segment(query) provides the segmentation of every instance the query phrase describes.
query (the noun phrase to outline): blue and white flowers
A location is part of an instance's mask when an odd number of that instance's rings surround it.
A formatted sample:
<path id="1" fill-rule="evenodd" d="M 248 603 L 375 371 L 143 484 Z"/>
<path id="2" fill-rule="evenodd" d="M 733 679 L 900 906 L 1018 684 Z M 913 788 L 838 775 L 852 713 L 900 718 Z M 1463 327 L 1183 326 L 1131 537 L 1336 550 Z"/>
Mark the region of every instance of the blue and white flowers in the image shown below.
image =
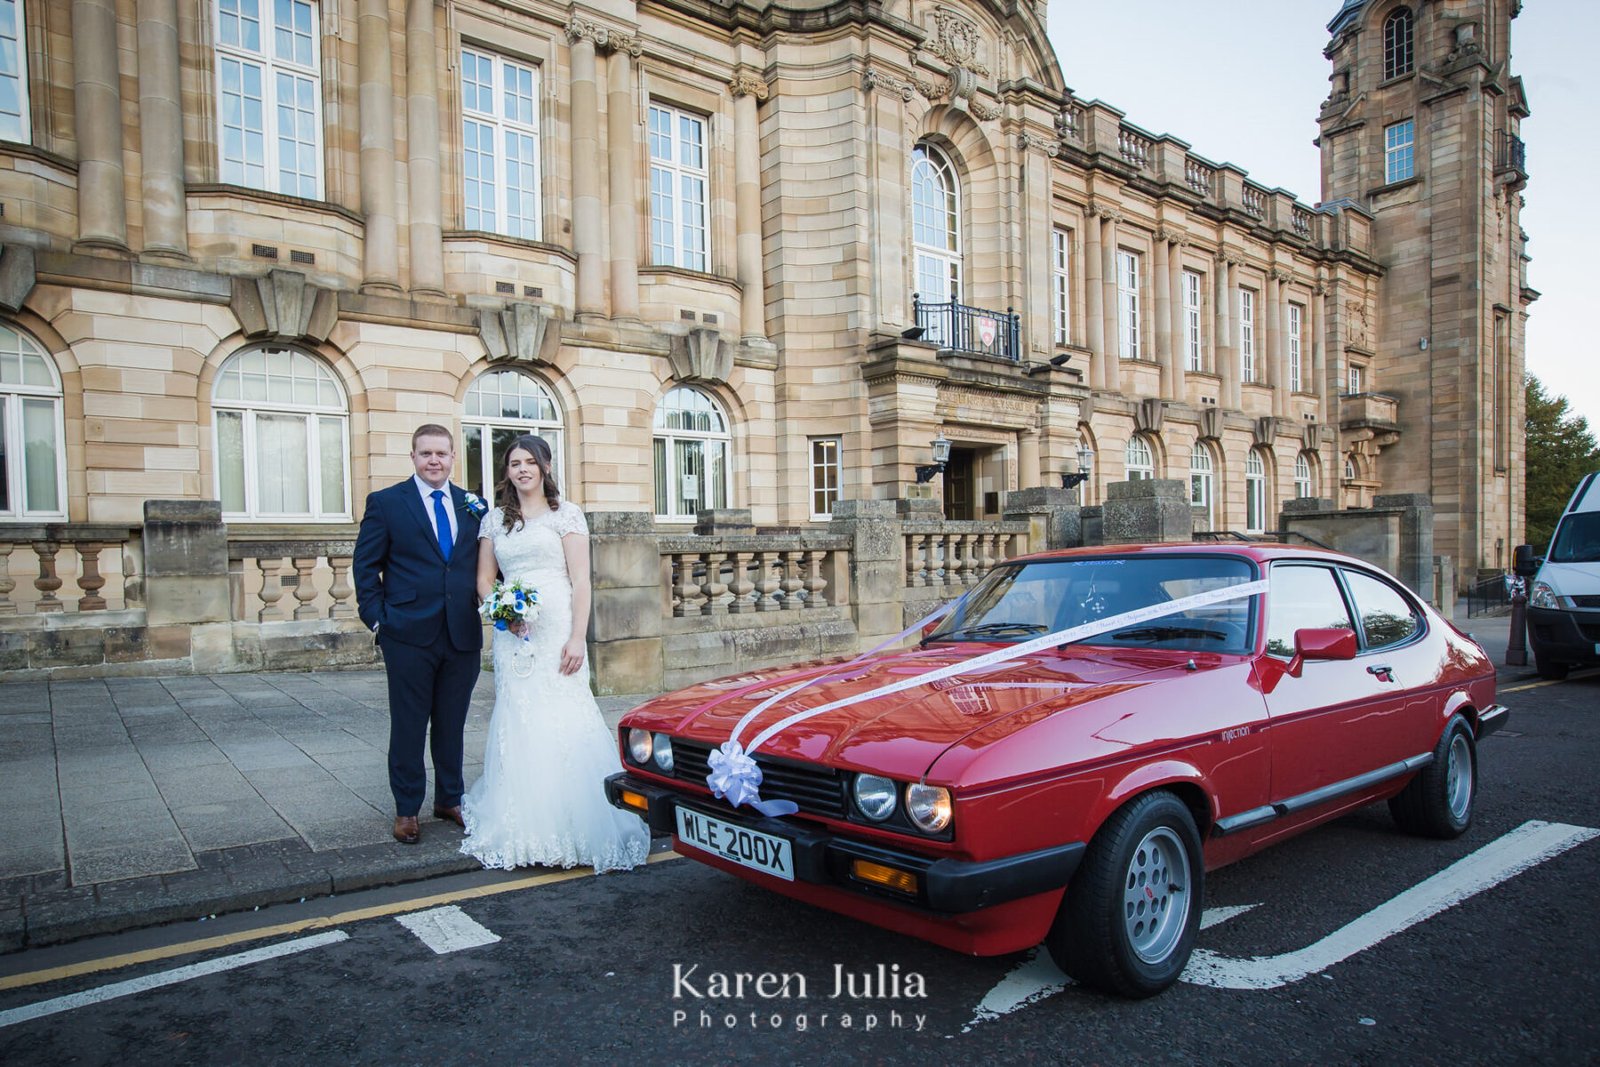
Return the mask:
<path id="1" fill-rule="evenodd" d="M 538 613 L 539 595 L 537 590 L 524 585 L 519 579 L 509 583 L 497 581 L 489 595 L 479 606 L 479 613 L 499 630 L 508 630 L 514 622 L 531 623 Z"/>
<path id="2" fill-rule="evenodd" d="M 475 494 L 467 491 L 464 495 L 464 506 L 474 517 L 481 518 L 490 510 L 488 504 Z"/>

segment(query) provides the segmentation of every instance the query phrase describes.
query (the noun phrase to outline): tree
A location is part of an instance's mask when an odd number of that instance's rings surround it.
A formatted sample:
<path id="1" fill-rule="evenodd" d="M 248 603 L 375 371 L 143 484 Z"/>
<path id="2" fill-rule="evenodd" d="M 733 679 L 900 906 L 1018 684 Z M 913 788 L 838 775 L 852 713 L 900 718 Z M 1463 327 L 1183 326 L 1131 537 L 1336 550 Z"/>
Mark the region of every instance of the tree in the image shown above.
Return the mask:
<path id="1" fill-rule="evenodd" d="M 1537 378 L 1529 373 L 1525 381 L 1526 403 L 1526 451 L 1525 520 L 1528 541 L 1540 555 L 1544 553 L 1560 516 L 1578 480 L 1585 474 L 1600 468 L 1600 450 L 1584 416 L 1569 411 L 1566 397 L 1548 395 Z"/>

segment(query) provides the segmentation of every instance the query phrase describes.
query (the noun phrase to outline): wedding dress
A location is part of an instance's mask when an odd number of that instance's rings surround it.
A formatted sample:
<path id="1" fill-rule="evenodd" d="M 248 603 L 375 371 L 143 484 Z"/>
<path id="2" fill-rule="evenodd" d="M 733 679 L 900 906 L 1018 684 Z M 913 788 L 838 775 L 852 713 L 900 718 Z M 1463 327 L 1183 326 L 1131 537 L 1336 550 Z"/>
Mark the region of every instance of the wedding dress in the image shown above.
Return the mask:
<path id="1" fill-rule="evenodd" d="M 589 665 L 569 676 L 559 673 L 560 654 L 571 633 L 571 590 L 562 543 L 564 533 L 588 534 L 582 512 L 564 500 L 555 511 L 542 513 L 506 532 L 500 508 L 494 508 L 483 520 L 480 537 L 490 537 L 502 576 L 508 582 L 518 579 L 538 592 L 539 608 L 525 640 L 503 630 L 493 631 L 495 701 L 488 732 L 482 775 L 460 802 L 467 835 L 460 849 L 489 867 L 506 869 L 528 865 L 593 867 L 596 872 L 625 869 L 646 862 L 650 835 L 638 816 L 613 808 L 604 797 L 603 778 L 621 769 L 615 738 L 605 725 L 589 686 Z"/>

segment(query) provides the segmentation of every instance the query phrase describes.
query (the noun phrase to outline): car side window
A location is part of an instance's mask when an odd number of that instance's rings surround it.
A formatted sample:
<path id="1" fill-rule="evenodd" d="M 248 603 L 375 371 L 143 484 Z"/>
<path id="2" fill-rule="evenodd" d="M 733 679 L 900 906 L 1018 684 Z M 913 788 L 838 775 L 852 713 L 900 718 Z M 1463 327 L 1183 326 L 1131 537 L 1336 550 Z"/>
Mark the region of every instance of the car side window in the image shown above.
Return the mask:
<path id="1" fill-rule="evenodd" d="M 1355 629 L 1332 568 L 1314 565 L 1287 565 L 1279 563 L 1270 570 L 1267 612 L 1267 653 L 1286 658 L 1294 655 L 1294 635 L 1297 630 L 1307 628 Z"/>
<path id="2" fill-rule="evenodd" d="M 1405 641 L 1416 633 L 1421 625 L 1421 620 L 1406 597 L 1397 589 L 1385 582 L 1364 573 L 1346 570 L 1344 574 L 1356 606 L 1366 647 L 1373 650 Z"/>

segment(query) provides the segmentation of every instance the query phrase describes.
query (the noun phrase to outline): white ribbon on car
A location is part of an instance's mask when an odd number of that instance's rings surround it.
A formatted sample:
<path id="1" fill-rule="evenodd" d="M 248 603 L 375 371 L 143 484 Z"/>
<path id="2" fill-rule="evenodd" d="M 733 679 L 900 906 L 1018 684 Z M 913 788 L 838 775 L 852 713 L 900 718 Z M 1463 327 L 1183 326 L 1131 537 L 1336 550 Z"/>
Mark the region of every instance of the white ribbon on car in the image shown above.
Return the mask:
<path id="1" fill-rule="evenodd" d="M 797 812 L 799 806 L 787 800 L 763 801 L 758 794 L 763 775 L 751 755 L 770 738 L 796 724 L 825 713 L 962 674 L 972 673 L 1049 648 L 1082 640 L 1139 623 L 1227 601 L 1247 598 L 1268 591 L 1265 579 L 1223 586 L 1193 595 L 1140 608 L 1106 618 L 1049 633 L 1019 644 L 953 663 L 926 673 L 795 713 L 762 730 L 745 750 L 738 740 L 745 728 L 762 711 L 813 683 L 841 673 L 952 609 L 959 601 L 952 602 L 886 642 L 833 671 L 814 676 L 753 707 L 737 724 L 729 740 L 710 754 L 707 781 L 714 795 L 737 807 L 746 803 L 769 817 Z"/>

